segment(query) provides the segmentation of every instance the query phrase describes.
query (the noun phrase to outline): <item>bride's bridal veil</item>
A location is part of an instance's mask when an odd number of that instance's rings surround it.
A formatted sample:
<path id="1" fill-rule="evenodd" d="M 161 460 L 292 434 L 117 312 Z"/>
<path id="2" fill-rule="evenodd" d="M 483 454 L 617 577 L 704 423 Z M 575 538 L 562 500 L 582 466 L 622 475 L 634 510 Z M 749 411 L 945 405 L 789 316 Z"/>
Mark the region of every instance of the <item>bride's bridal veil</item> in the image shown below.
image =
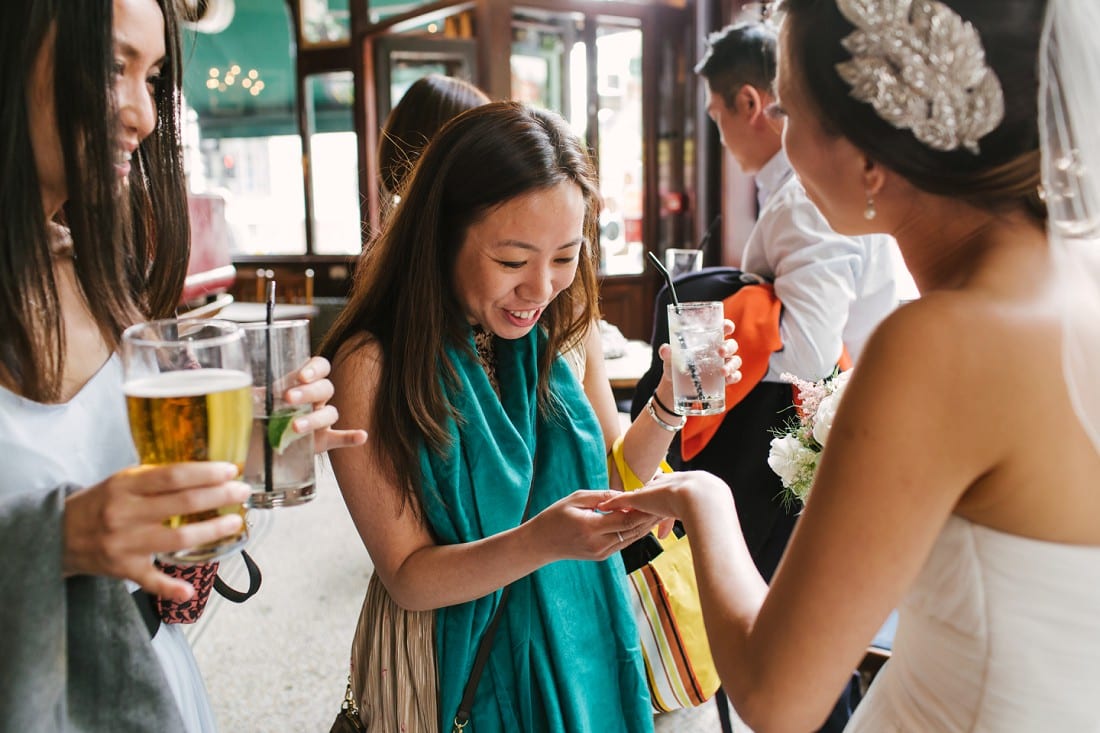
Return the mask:
<path id="1" fill-rule="evenodd" d="M 1100 116 L 1100 86 L 1094 74 L 1100 67 L 1100 41 L 1095 34 L 1100 25 L 1100 4 L 1094 0 L 1049 0 L 1040 59 L 1039 115 L 1043 161 L 1042 180 L 1049 213 L 1049 236 L 1068 298 L 1063 331 L 1063 361 L 1065 378 L 1075 409 L 1096 447 L 1100 451 L 1100 137 L 1096 129 Z"/>

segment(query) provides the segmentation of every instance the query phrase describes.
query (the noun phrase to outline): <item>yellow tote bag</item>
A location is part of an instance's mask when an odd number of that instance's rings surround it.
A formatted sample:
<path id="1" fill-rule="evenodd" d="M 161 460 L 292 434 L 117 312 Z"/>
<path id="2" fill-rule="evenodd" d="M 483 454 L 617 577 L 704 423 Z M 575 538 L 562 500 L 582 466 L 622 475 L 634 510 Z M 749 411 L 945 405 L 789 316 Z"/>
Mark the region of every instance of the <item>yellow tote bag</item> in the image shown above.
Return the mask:
<path id="1" fill-rule="evenodd" d="M 720 684 L 705 632 L 689 537 L 671 533 L 663 540 L 653 532 L 632 545 L 623 553 L 628 573 L 628 589 L 633 612 L 638 628 L 652 704 L 655 711 L 662 712 L 700 705 L 712 697 Z M 622 454 L 622 437 L 614 445 L 609 460 L 622 479 L 626 491 L 636 490 L 645 484 L 627 466 Z M 667 463 L 662 463 L 662 471 L 671 472 Z"/>

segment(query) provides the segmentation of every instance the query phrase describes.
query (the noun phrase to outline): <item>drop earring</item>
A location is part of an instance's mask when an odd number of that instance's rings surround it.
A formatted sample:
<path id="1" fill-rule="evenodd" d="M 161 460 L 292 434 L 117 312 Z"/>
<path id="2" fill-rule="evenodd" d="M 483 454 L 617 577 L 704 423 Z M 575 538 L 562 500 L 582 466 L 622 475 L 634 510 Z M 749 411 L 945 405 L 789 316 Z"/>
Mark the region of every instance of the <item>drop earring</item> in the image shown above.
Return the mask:
<path id="1" fill-rule="evenodd" d="M 868 193 L 867 198 L 866 207 L 864 213 L 864 218 L 869 221 L 874 219 L 877 214 L 872 196 Z"/>

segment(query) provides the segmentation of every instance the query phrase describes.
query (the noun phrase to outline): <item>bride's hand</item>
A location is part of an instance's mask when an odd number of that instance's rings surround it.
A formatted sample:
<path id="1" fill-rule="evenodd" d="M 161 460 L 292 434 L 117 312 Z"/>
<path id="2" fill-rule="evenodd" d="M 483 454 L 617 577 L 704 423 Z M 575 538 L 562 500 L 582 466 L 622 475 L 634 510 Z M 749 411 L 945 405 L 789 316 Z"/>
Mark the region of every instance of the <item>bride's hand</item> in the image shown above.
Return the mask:
<path id="1" fill-rule="evenodd" d="M 637 511 L 660 517 L 682 518 L 689 513 L 692 505 L 714 500 L 732 501 L 732 494 L 727 484 L 715 475 L 701 471 L 660 473 L 641 490 L 619 493 L 598 505 L 600 511 Z"/>

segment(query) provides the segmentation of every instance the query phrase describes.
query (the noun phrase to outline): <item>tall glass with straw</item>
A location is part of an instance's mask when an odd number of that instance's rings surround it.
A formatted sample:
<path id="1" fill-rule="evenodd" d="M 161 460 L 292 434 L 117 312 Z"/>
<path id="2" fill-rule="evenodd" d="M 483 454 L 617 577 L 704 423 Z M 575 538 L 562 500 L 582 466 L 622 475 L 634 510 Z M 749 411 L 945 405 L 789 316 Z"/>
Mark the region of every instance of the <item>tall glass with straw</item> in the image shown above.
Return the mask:
<path id="1" fill-rule="evenodd" d="M 725 411 L 725 385 L 724 362 L 719 350 L 724 340 L 724 307 L 721 301 L 680 302 L 677 296 L 673 278 L 655 255 L 650 251 L 647 256 L 665 279 L 672 302 L 668 306 L 668 328 L 672 361 L 671 368 L 675 411 L 680 415 L 698 416 L 719 414 Z"/>
<path id="2" fill-rule="evenodd" d="M 315 486 L 314 445 L 312 433 L 295 430 L 295 422 L 313 410 L 310 404 L 292 405 L 286 401 L 286 392 L 297 384 L 297 373 L 310 359 L 309 320 L 275 320 L 275 283 L 272 279 L 267 286 L 266 317 L 264 322 L 241 324 L 253 375 L 253 434 L 243 477 L 252 489 L 251 506 L 255 508 L 272 508 L 299 505 L 314 498 Z"/>

